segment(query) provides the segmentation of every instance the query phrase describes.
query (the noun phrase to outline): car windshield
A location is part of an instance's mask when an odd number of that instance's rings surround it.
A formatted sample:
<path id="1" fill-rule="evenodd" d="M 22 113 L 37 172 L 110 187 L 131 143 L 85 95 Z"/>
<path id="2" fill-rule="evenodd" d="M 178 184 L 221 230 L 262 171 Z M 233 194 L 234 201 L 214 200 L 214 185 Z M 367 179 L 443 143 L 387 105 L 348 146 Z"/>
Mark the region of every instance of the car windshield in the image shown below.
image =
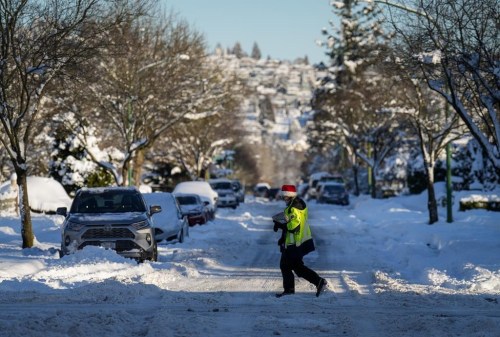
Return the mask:
<path id="1" fill-rule="evenodd" d="M 144 203 L 139 195 L 133 191 L 127 191 L 118 190 L 114 191 L 94 192 L 89 191 L 85 191 L 79 194 L 74 201 L 71 210 L 72 213 L 112 213 L 135 212 L 145 212 L 146 210 Z"/>
<path id="2" fill-rule="evenodd" d="M 198 204 L 196 197 L 192 196 L 178 196 L 177 199 L 180 205 L 189 205 Z"/>
<path id="3" fill-rule="evenodd" d="M 327 185 L 323 187 L 326 192 L 335 193 L 340 193 L 344 192 L 344 188 L 342 186 L 338 185 Z"/>
<path id="4" fill-rule="evenodd" d="M 232 189 L 231 184 L 230 182 L 214 182 L 209 185 L 211 185 L 213 189 L 218 190 L 230 190 Z"/>

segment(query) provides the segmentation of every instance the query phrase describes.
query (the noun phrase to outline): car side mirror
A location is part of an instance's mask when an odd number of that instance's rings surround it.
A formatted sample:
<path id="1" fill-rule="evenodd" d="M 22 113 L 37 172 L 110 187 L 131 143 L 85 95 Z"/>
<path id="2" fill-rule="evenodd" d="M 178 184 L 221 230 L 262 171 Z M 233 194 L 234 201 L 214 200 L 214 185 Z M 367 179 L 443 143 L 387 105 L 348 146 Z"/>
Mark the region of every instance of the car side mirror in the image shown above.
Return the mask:
<path id="1" fill-rule="evenodd" d="M 208 201 L 204 201 L 203 203 L 206 207 L 207 205 L 208 207 L 209 203 Z"/>
<path id="2" fill-rule="evenodd" d="M 161 206 L 157 205 L 153 205 L 151 206 L 150 207 L 150 214 L 152 215 L 158 213 L 160 213 L 162 210 Z"/>
<path id="3" fill-rule="evenodd" d="M 58 207 L 56 210 L 56 214 L 59 215 L 65 216 L 66 218 L 67 214 L 67 207 Z"/>

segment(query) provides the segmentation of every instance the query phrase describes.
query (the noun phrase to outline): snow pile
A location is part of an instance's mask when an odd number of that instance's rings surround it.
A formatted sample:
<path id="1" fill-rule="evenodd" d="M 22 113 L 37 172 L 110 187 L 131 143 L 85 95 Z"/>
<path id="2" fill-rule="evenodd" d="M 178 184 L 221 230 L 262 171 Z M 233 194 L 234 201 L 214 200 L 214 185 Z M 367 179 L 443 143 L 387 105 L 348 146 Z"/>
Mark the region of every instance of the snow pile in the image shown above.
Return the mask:
<path id="1" fill-rule="evenodd" d="M 184 244 L 159 244 L 159 261 L 139 264 L 112 251 L 90 246 L 60 259 L 57 250 L 60 244 L 60 225 L 62 220 L 60 216 L 34 215 L 33 220 L 37 243 L 36 247 L 22 251 L 18 217 L 4 215 L 0 220 L 0 336 L 91 335 L 124 336 L 145 335 L 196 336 L 312 335 L 319 336 L 428 336 L 433 335 L 500 336 L 500 317 L 497 312 L 500 295 L 500 238 L 499 233 L 500 213 L 483 210 L 458 211 L 458 201 L 454 206 L 454 223 L 445 223 L 446 208 L 439 208 L 440 221 L 432 226 L 427 224 L 426 198 L 424 194 L 377 200 L 364 196 L 351 198 L 351 207 L 309 203 L 310 222 L 317 249 L 303 260 L 328 281 L 329 291 L 318 298 L 314 297 L 315 287 L 304 280 L 296 278 L 296 295 L 277 300 L 273 294 L 282 288 L 279 264 L 278 233 L 273 233 L 271 217 L 284 208 L 283 202 L 270 202 L 249 196 L 236 210 L 224 209 L 218 211 L 217 218 L 206 225 L 192 227 Z M 466 191 L 455 194 L 455 201 L 467 197 Z"/>

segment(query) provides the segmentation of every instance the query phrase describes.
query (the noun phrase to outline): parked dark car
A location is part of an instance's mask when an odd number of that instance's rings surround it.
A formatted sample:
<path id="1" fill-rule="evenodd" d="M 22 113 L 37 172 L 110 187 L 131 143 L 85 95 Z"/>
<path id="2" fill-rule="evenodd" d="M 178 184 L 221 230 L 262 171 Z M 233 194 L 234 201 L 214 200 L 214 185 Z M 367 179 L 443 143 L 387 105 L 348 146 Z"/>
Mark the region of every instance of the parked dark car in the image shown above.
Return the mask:
<path id="1" fill-rule="evenodd" d="M 268 190 L 267 196 L 269 200 L 278 200 L 280 196 L 280 193 L 281 189 L 279 188 L 272 188 Z"/>
<path id="2" fill-rule="evenodd" d="M 345 188 L 344 184 L 342 184 L 331 182 L 323 183 L 318 193 L 317 199 L 318 203 L 328 203 L 344 205 L 349 205 L 349 195 Z"/>
<path id="3" fill-rule="evenodd" d="M 269 184 L 265 183 L 259 183 L 254 186 L 253 193 L 254 197 L 260 197 L 267 198 L 270 188 L 271 188 Z"/>
<path id="4" fill-rule="evenodd" d="M 147 260 L 157 261 L 157 245 L 153 226 L 152 215 L 161 212 L 161 206 L 153 205 L 148 208 L 139 190 L 134 187 L 105 187 L 103 188 L 83 188 L 77 191 L 69 212 L 66 207 L 57 208 L 57 214 L 65 216 L 62 228 L 61 249 L 61 256 L 73 253 L 77 250 L 82 249 L 87 246 L 98 246 L 114 250 L 120 255 L 142 261 Z"/>

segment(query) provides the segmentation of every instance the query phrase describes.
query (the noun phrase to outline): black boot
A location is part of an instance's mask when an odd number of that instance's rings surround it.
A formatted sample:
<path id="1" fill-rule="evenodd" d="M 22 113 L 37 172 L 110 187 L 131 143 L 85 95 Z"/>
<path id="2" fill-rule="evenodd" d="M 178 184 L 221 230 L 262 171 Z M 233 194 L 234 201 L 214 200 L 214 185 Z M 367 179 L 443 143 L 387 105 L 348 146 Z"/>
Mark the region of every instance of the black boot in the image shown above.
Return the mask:
<path id="1" fill-rule="evenodd" d="M 323 278 L 321 278 L 317 286 L 316 297 L 320 297 L 319 296 L 326 286 L 327 284 L 326 280 Z"/>
<path id="2" fill-rule="evenodd" d="M 286 290 L 281 293 L 277 293 L 275 296 L 278 298 L 279 298 L 286 295 L 291 295 L 295 293 L 296 292 L 292 289 L 293 290 Z"/>

